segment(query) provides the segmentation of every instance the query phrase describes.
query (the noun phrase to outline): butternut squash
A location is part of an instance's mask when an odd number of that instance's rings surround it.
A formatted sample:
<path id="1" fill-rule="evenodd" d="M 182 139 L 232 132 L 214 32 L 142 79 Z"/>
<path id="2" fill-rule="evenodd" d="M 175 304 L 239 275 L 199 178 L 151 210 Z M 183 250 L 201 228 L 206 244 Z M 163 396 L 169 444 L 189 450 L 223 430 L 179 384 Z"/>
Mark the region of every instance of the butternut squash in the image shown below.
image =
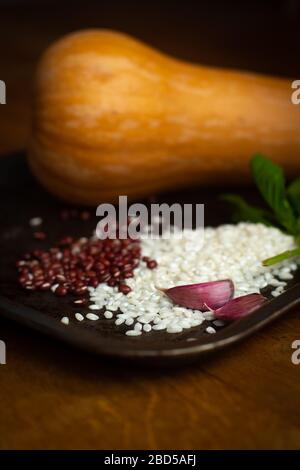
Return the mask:
<path id="1" fill-rule="evenodd" d="M 300 107 L 291 103 L 291 80 L 189 64 L 169 57 L 123 34 L 104 30 L 90 30 L 76 33 L 63 38 L 47 50 L 38 66 L 34 99 L 33 124 L 29 153 L 29 160 L 32 170 L 40 181 L 49 191 L 66 200 L 86 204 L 97 204 L 103 201 L 115 201 L 119 195 L 125 194 L 132 198 L 147 195 L 156 191 L 196 184 L 240 183 L 249 179 L 248 160 L 255 151 L 263 152 L 285 167 L 289 175 L 300 171 Z"/>

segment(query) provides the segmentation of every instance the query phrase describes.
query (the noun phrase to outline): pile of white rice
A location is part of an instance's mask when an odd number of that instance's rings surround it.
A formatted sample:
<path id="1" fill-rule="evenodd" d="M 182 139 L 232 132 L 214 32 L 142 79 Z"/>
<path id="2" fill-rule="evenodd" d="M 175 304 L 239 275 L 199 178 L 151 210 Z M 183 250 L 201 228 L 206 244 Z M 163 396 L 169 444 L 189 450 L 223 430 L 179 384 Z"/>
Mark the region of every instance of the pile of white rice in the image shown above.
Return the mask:
<path id="1" fill-rule="evenodd" d="M 182 238 L 178 239 L 176 235 L 169 239 L 145 239 L 141 240 L 142 256 L 148 256 L 158 262 L 157 269 L 149 270 L 143 261 L 134 272 L 135 276 L 126 282 L 133 289 L 127 296 L 102 283 L 96 288 L 90 288 L 90 308 L 93 312 L 93 320 L 97 319 L 96 311 L 105 307 L 106 311 L 101 315 L 108 319 L 114 318 L 116 325 L 126 324 L 127 328 L 126 335 L 135 336 L 153 330 L 165 330 L 169 333 L 177 333 L 189 328 L 198 326 L 206 319 L 213 319 L 213 314 L 176 306 L 162 293 L 156 287 L 168 288 L 180 285 L 219 280 L 229 278 L 235 283 L 235 297 L 251 293 L 257 293 L 268 285 L 273 287 L 272 294 L 276 296 L 281 294 L 298 266 L 295 260 L 287 261 L 272 267 L 263 267 L 261 261 L 286 250 L 292 249 L 295 245 L 292 237 L 284 234 L 280 230 L 259 224 L 241 223 L 237 225 L 224 225 L 217 228 L 210 228 L 202 229 L 184 231 Z M 208 332 L 214 332 L 212 327 Z M 116 313 L 119 309 L 123 313 Z"/>

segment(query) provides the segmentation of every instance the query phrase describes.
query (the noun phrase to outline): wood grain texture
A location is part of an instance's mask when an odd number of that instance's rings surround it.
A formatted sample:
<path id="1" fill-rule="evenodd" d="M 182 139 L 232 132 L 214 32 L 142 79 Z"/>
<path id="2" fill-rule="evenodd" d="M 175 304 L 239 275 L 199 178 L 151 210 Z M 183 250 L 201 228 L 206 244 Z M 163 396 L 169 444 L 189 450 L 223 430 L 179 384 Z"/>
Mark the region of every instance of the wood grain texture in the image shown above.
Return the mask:
<path id="1" fill-rule="evenodd" d="M 175 370 L 144 370 L 140 367 L 126 366 L 97 358 L 67 347 L 0 318 L 0 338 L 7 343 L 7 364 L 0 367 L 0 396 L 1 402 L 0 449 L 137 449 L 256 448 L 300 448 L 300 367 L 291 364 L 291 343 L 300 337 L 300 310 L 289 314 L 251 339 L 206 361 L 187 368 Z M 0 107 L 0 154 L 25 147 L 30 124 L 30 88 L 34 65 L 39 54 L 53 39 L 70 30 L 88 26 L 108 26 L 126 30 L 160 46 L 158 38 L 166 37 L 163 25 L 156 28 L 158 36 L 153 39 L 148 21 L 149 12 L 145 12 L 144 23 L 137 23 L 137 15 L 129 15 L 127 26 L 122 28 L 124 15 L 121 11 L 117 19 L 110 11 L 102 12 L 101 21 L 94 20 L 96 13 L 85 4 L 85 11 L 79 10 L 67 20 L 67 7 L 57 14 L 50 4 L 43 13 L 44 21 L 35 9 L 15 12 L 13 8 L 2 9 L 0 37 L 0 78 L 7 82 L 8 104 Z M 251 63 L 251 47 L 239 55 L 237 50 L 224 55 L 217 47 L 220 43 L 217 31 L 214 42 L 210 41 L 210 53 L 206 50 L 199 59 L 210 57 L 212 61 L 243 66 L 246 60 Z M 278 63 L 282 65 L 283 74 L 297 73 L 291 69 L 292 59 L 285 56 L 272 58 L 258 51 L 252 63 L 263 71 L 265 63 L 273 73 Z M 166 40 L 160 39 L 167 52 L 172 52 L 172 42 L 178 34 L 178 21 Z M 184 48 L 193 38 L 188 30 L 184 42 L 177 47 L 178 54 L 184 55 Z M 204 35 L 210 29 L 204 14 L 203 28 L 196 26 Z M 195 42 L 203 40 L 203 36 L 197 36 Z"/>

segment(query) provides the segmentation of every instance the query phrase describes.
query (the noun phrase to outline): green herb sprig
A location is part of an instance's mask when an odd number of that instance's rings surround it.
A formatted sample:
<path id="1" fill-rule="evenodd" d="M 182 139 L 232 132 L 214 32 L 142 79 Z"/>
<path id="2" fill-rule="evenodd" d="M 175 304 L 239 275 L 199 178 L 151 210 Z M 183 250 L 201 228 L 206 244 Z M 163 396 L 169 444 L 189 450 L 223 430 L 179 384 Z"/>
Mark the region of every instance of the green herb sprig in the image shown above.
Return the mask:
<path id="1" fill-rule="evenodd" d="M 295 179 L 290 185 L 286 187 L 285 177 L 282 168 L 274 163 L 262 154 L 255 154 L 251 160 L 251 171 L 258 190 L 269 207 L 265 209 L 248 204 L 242 197 L 234 194 L 226 194 L 222 196 L 222 199 L 229 202 L 234 207 L 233 216 L 234 222 L 243 221 L 248 221 L 256 223 L 261 223 L 271 226 L 276 226 L 294 237 L 297 245 L 295 249 L 286 251 L 263 261 L 263 265 L 268 266 L 272 265 L 295 256 L 300 256 L 300 178 Z"/>

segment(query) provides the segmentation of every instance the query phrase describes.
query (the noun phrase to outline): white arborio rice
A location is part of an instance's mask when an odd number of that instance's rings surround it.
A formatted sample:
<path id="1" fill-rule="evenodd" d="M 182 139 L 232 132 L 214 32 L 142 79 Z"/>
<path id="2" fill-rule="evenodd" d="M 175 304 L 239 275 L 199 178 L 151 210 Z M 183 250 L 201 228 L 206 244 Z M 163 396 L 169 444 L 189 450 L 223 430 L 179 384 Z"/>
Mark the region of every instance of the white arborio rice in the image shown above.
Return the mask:
<path id="1" fill-rule="evenodd" d="M 109 319 L 113 316 L 107 313 L 121 311 L 115 314 L 115 325 L 128 325 L 127 336 L 138 336 L 153 330 L 165 330 L 170 333 L 177 333 L 189 328 L 199 326 L 205 319 L 212 320 L 214 314 L 176 306 L 163 294 L 156 287 L 168 288 L 180 285 L 219 280 L 229 278 L 235 283 L 235 297 L 257 292 L 269 285 L 274 287 L 273 292 L 274 297 L 280 294 L 293 276 L 292 272 L 297 269 L 296 261 L 287 261 L 272 267 L 262 267 L 262 260 L 294 247 L 293 237 L 283 234 L 280 230 L 259 224 L 241 223 L 237 225 L 224 225 L 217 228 L 205 228 L 203 241 L 202 230 L 188 230 L 184 232 L 182 240 L 175 237 L 168 239 L 145 239 L 141 240 L 142 254 L 158 261 L 157 269 L 149 270 L 143 261 L 134 272 L 135 276 L 126 282 L 133 289 L 127 296 L 104 284 L 100 284 L 96 289 L 90 288 L 90 299 L 93 305 L 92 309 L 106 307 L 106 312 L 103 317 Z"/>

